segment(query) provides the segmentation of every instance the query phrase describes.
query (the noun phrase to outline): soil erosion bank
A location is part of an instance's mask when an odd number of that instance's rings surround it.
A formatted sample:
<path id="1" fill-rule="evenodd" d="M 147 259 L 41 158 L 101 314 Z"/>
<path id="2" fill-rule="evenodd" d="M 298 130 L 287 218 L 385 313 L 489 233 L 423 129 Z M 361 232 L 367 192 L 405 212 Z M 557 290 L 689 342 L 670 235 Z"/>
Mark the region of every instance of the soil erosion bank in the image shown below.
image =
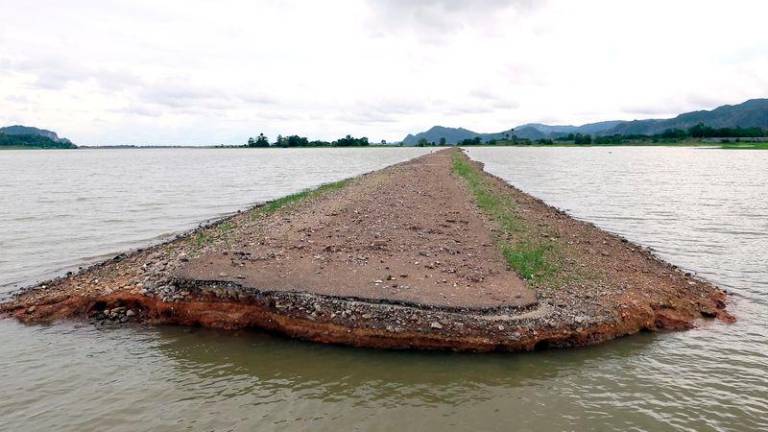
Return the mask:
<path id="1" fill-rule="evenodd" d="M 76 274 L 49 281 L 21 292 L 0 306 L 0 313 L 27 322 L 45 322 L 67 318 L 91 319 L 98 327 L 132 323 L 193 325 L 228 329 L 257 328 L 307 340 L 364 347 L 468 350 L 472 351 L 517 350 L 588 345 L 644 330 L 690 329 L 702 317 L 733 320 L 725 309 L 726 293 L 656 258 L 647 250 L 572 218 L 486 173 L 458 149 L 443 150 L 355 178 L 276 200 L 181 236 L 167 243 L 121 255 Z"/>

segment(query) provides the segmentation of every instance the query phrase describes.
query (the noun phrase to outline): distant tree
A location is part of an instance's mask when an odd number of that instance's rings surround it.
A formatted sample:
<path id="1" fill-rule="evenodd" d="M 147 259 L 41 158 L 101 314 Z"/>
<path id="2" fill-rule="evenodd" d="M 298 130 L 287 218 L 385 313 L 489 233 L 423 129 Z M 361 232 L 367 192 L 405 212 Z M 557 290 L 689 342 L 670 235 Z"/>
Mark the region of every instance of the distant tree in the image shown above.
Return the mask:
<path id="1" fill-rule="evenodd" d="M 282 135 L 279 134 L 277 137 L 275 144 L 276 146 L 281 147 L 286 147 L 287 145 L 287 143 L 285 139 Z"/>
<path id="2" fill-rule="evenodd" d="M 703 123 L 700 123 L 688 129 L 688 132 L 691 137 L 697 138 L 712 137 L 714 132 L 713 128 L 705 126 Z"/>
<path id="3" fill-rule="evenodd" d="M 370 144 L 367 137 L 355 138 L 350 135 L 346 135 L 346 136 L 335 141 L 333 145 L 340 147 L 346 147 L 367 146 Z"/>
<path id="4" fill-rule="evenodd" d="M 457 144 L 460 146 L 472 146 L 479 145 L 482 143 L 482 139 L 478 136 L 477 137 L 469 139 L 469 138 L 462 140 Z"/>
<path id="5" fill-rule="evenodd" d="M 255 147 L 269 147 L 269 142 L 267 137 L 262 133 L 261 132 L 255 141 L 254 144 Z"/>
<path id="6" fill-rule="evenodd" d="M 684 139 L 688 137 L 687 131 L 680 129 L 666 129 L 659 137 L 665 140 L 670 140 L 675 141 Z"/>
<path id="7" fill-rule="evenodd" d="M 426 138 L 420 138 L 417 143 L 417 146 L 420 147 L 424 147 L 429 145 L 429 143 Z"/>
<path id="8" fill-rule="evenodd" d="M 714 128 L 700 123 L 687 130 L 689 136 L 695 138 L 732 137 L 736 138 L 743 137 L 757 137 L 766 136 L 767 132 L 758 127 L 743 128 L 739 127 L 731 128 Z"/>
<path id="9" fill-rule="evenodd" d="M 558 136 L 554 139 L 561 142 L 574 141 L 575 141 L 575 135 L 572 133 L 568 133 L 570 134 Z"/>
<path id="10" fill-rule="evenodd" d="M 387 141 L 383 139 L 382 139 L 380 143 L 382 145 L 387 145 Z"/>
<path id="11" fill-rule="evenodd" d="M 317 140 L 315 140 L 308 143 L 309 147 L 328 147 L 332 145 L 332 143 L 327 141 Z"/>
<path id="12" fill-rule="evenodd" d="M 578 145 L 587 145 L 592 144 L 592 139 L 591 135 L 587 134 L 582 134 L 578 133 L 574 135 L 574 143 Z"/>
<path id="13" fill-rule="evenodd" d="M 615 144 L 622 144 L 624 141 L 624 136 L 616 134 L 618 135 L 599 136 L 594 138 L 593 142 L 598 145 Z"/>
<path id="14" fill-rule="evenodd" d="M 445 137 L 441 137 L 439 140 L 439 145 L 441 146 L 445 146 L 446 144 L 446 139 Z"/>
<path id="15" fill-rule="evenodd" d="M 258 137 L 256 138 L 251 137 L 248 139 L 247 146 L 250 147 L 269 147 L 269 143 L 267 138 L 265 137 L 263 133 L 260 133 Z"/>
<path id="16" fill-rule="evenodd" d="M 307 138 L 296 135 L 292 135 L 285 138 L 285 147 L 305 147 L 309 145 L 309 142 Z"/>

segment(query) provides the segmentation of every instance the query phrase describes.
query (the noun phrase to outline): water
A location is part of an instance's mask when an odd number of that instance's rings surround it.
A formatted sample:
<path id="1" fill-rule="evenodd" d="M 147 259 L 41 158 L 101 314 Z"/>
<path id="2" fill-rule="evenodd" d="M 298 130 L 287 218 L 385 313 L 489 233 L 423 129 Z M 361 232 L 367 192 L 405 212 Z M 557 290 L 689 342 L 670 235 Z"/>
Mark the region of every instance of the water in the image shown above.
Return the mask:
<path id="1" fill-rule="evenodd" d="M 708 323 L 690 332 L 640 335 L 585 349 L 506 355 L 485 355 L 379 352 L 309 344 L 250 332 L 232 333 L 172 328 L 133 328 L 99 331 L 85 325 L 24 326 L 11 321 L 0 321 L 0 385 L 0 430 L 128 431 L 137 430 L 444 430 L 756 431 L 768 429 L 768 228 L 768 152 L 651 148 L 570 149 L 522 148 L 475 148 L 469 154 L 486 162 L 489 171 L 571 213 L 654 248 L 665 258 L 715 282 L 734 293 L 737 324 Z M 194 201 L 177 200 L 173 211 L 206 218 L 265 198 L 257 194 L 238 198 L 243 183 L 212 182 L 206 198 Z M 217 150 L 200 159 L 180 150 L 171 161 L 156 160 L 159 171 L 164 163 L 175 167 L 218 159 L 216 172 L 244 179 L 250 176 L 229 171 L 259 172 L 260 160 L 243 161 L 244 154 Z M 285 162 L 305 165 L 293 173 L 330 168 L 321 149 L 309 157 Z M 362 163 L 356 157 L 383 166 L 383 153 L 370 156 L 362 151 L 350 156 L 345 165 Z M 43 181 L 26 185 L 27 200 L 39 199 L 49 187 Z M 90 168 L 69 164 L 74 184 L 83 184 Z M 142 215 L 160 224 L 170 211 L 157 208 Z M 143 196 L 142 186 L 131 182 L 121 194 Z M 50 235 L 47 223 L 35 223 L 34 236 Z M 191 166 L 183 174 L 209 179 L 199 167 Z M 190 207 L 219 205 L 222 198 L 233 205 L 208 211 Z M 282 165 L 272 160 L 270 178 L 281 178 Z M 47 159 L 68 158 L 69 154 L 44 152 Z M 32 162 L 32 178 L 46 176 Z M 161 226 L 142 237 L 144 241 L 158 235 Z M 181 183 L 169 169 L 165 181 Z M 0 168 L 12 158 L 0 152 Z M 3 214 L 20 211 L 3 203 Z M 12 182 L 0 169 L 0 184 Z M 172 230 L 193 223 L 184 218 Z M 115 203 L 141 202 L 113 197 Z M 11 261 L 3 242 L 2 258 Z M 12 165 L 22 165 L 24 153 Z"/>

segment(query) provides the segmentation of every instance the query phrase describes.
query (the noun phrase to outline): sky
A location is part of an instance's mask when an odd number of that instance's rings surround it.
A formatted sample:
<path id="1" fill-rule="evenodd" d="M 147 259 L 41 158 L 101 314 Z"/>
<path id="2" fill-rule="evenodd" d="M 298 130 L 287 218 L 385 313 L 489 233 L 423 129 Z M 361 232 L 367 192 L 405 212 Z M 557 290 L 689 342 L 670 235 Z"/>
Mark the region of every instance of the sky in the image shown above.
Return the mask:
<path id="1" fill-rule="evenodd" d="M 763 0 L 543 0 L 389 0 L 260 1 L 146 0 L 0 0 L 0 125 L 22 124 L 54 130 L 81 145 L 199 145 L 242 144 L 249 137 L 264 133 L 273 140 L 279 134 L 330 140 L 349 134 L 394 142 L 435 125 L 469 128 L 478 132 L 496 132 L 529 122 L 577 124 L 604 120 L 669 117 L 684 112 L 768 96 L 768 3 Z"/>

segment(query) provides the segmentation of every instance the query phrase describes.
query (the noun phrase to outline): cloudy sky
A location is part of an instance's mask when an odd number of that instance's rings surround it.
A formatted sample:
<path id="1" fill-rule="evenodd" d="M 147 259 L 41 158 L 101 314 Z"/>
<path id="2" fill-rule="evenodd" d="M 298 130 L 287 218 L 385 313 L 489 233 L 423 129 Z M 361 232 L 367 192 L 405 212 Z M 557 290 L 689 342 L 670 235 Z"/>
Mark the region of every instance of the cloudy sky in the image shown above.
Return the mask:
<path id="1" fill-rule="evenodd" d="M 527 122 L 574 124 L 603 120 L 660 117 L 768 96 L 768 3 L 763 0 L 579 0 L 422 0 L 273 1 L 119 0 L 0 0 L 0 126 L 19 123 L 52 129 L 82 145 L 129 144 L 240 144 L 250 135 L 298 134 L 330 140 L 346 134 L 365 135 L 374 140 L 400 140 L 408 132 L 421 131 L 434 125 L 461 126 L 482 132 L 500 131 Z"/>

